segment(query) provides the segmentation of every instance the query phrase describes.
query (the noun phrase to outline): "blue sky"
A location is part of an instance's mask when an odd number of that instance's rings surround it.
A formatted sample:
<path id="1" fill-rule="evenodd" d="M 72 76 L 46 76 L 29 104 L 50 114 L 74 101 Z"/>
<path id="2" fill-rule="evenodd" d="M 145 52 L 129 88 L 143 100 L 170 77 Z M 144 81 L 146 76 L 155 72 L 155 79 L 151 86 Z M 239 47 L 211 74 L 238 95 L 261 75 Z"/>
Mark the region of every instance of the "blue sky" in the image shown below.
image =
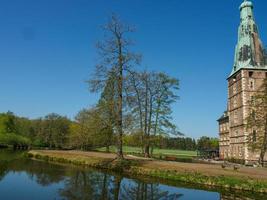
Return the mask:
<path id="1" fill-rule="evenodd" d="M 227 98 L 227 84 L 226 79 L 232 68 L 234 53 L 234 49 L 237 39 L 237 30 L 239 22 L 239 6 L 242 0 L 203 0 L 199 1 L 193 0 L 22 0 L 0 0 L 0 112 L 12 111 L 19 115 L 34 118 L 43 116 L 49 113 L 54 112 L 73 118 L 80 109 L 87 107 L 96 103 L 97 95 L 89 93 L 85 82 L 94 68 L 97 58 L 95 50 L 95 43 L 102 38 L 100 26 L 105 23 L 112 12 L 117 13 L 124 21 L 136 26 L 137 31 L 132 36 L 136 43 L 134 50 L 143 54 L 142 68 L 153 70 L 163 71 L 175 77 L 179 78 L 181 82 L 180 99 L 173 107 L 174 121 L 187 136 L 198 137 L 202 135 L 217 136 L 217 125 L 216 120 L 226 108 Z M 266 13 L 267 1 L 254 0 L 256 21 L 259 26 L 262 40 L 267 44 L 267 17 Z"/>

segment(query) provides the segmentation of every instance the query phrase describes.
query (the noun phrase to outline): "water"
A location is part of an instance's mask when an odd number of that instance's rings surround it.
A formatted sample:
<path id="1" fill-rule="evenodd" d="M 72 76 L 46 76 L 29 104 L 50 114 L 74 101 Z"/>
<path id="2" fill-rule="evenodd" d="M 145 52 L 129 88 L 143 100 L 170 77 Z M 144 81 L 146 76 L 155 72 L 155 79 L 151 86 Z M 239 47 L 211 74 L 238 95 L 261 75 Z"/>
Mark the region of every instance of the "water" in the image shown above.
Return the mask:
<path id="1" fill-rule="evenodd" d="M 232 199 L 267 199 L 260 195 L 252 194 L 245 194 L 242 192 L 225 192 L 207 189 L 197 189 L 191 186 L 185 186 L 180 184 L 174 183 L 161 184 L 154 180 L 150 180 L 134 179 L 120 176 L 115 174 L 107 173 L 91 169 L 85 169 L 77 167 L 51 164 L 40 161 L 34 161 L 23 157 L 23 152 L 15 152 L 8 150 L 0 150 L 0 199 L 11 200 L 61 200 L 65 199 L 74 200 L 85 200 L 89 199 L 96 200 L 114 199 L 139 200 L 155 200 L 159 199 L 166 200 L 193 200 L 198 199 L 209 200 Z"/>

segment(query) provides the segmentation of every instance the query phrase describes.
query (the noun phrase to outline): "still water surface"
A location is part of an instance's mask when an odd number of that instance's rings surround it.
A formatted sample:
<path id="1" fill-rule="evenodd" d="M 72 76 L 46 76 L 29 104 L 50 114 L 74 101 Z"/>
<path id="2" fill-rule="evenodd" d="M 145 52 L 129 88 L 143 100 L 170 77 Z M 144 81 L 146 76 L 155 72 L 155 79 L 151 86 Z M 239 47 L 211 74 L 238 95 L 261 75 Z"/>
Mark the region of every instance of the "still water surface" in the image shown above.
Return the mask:
<path id="1" fill-rule="evenodd" d="M 200 189 L 194 189 L 176 184 L 172 186 L 175 183 L 161 184 L 154 180 L 150 180 L 134 179 L 91 169 L 84 169 L 76 167 L 51 164 L 45 162 L 29 160 L 24 157 L 22 152 L 15 152 L 8 150 L 0 150 L 0 199 L 9 200 L 66 200 L 85 200 L 89 199 L 96 200 L 117 199 L 124 200 L 155 200 L 159 199 L 164 200 L 194 200 L 198 199 L 209 200 L 236 199 L 265 199 L 264 196 L 253 194 L 243 194 L 240 192 L 233 192 L 211 191 Z"/>

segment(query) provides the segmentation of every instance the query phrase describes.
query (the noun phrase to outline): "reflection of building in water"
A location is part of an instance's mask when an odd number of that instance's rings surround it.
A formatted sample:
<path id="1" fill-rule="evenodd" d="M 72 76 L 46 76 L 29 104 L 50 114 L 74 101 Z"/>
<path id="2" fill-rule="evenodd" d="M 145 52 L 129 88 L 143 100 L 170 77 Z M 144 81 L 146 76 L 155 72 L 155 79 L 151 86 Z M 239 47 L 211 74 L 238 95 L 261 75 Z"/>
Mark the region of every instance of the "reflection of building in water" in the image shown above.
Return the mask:
<path id="1" fill-rule="evenodd" d="M 260 39 L 258 28 L 255 22 L 253 11 L 253 4 L 249 1 L 245 1 L 240 5 L 241 20 L 238 33 L 238 42 L 235 51 L 235 57 L 233 69 L 228 79 L 228 106 L 227 110 L 219 120 L 220 146 L 220 155 L 221 159 L 232 158 L 244 160 L 247 162 L 259 161 L 259 153 L 254 153 L 249 150 L 247 142 L 249 133 L 246 127 L 246 118 L 248 117 L 249 109 L 248 102 L 259 89 L 267 75 L 267 56 L 263 45 Z M 257 134 L 257 130 L 252 130 L 256 132 Z"/>

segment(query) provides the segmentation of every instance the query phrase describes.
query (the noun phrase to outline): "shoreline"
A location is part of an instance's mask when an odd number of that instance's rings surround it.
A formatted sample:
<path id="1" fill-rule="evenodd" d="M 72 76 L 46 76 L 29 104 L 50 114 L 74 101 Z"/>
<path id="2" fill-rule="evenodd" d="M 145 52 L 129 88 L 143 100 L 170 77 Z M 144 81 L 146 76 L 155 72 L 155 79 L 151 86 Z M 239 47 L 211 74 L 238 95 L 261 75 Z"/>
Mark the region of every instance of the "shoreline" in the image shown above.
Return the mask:
<path id="1" fill-rule="evenodd" d="M 49 162 L 63 163 L 68 164 L 112 171 L 130 175 L 150 178 L 161 179 L 167 181 L 175 181 L 190 184 L 196 184 L 201 186 L 217 188 L 220 189 L 235 190 L 260 193 L 267 193 L 267 169 L 246 169 L 242 171 L 236 171 L 229 169 L 220 169 L 220 166 L 215 166 L 204 164 L 180 163 L 165 161 L 159 161 L 152 159 L 147 159 L 136 157 L 126 156 L 126 159 L 120 162 L 114 160 L 115 154 L 98 153 L 94 152 L 70 151 L 37 150 L 32 150 L 28 152 L 28 157 Z M 207 167 L 211 169 L 206 169 L 207 173 L 202 169 L 208 168 Z M 246 175 L 246 171 L 252 173 Z"/>

